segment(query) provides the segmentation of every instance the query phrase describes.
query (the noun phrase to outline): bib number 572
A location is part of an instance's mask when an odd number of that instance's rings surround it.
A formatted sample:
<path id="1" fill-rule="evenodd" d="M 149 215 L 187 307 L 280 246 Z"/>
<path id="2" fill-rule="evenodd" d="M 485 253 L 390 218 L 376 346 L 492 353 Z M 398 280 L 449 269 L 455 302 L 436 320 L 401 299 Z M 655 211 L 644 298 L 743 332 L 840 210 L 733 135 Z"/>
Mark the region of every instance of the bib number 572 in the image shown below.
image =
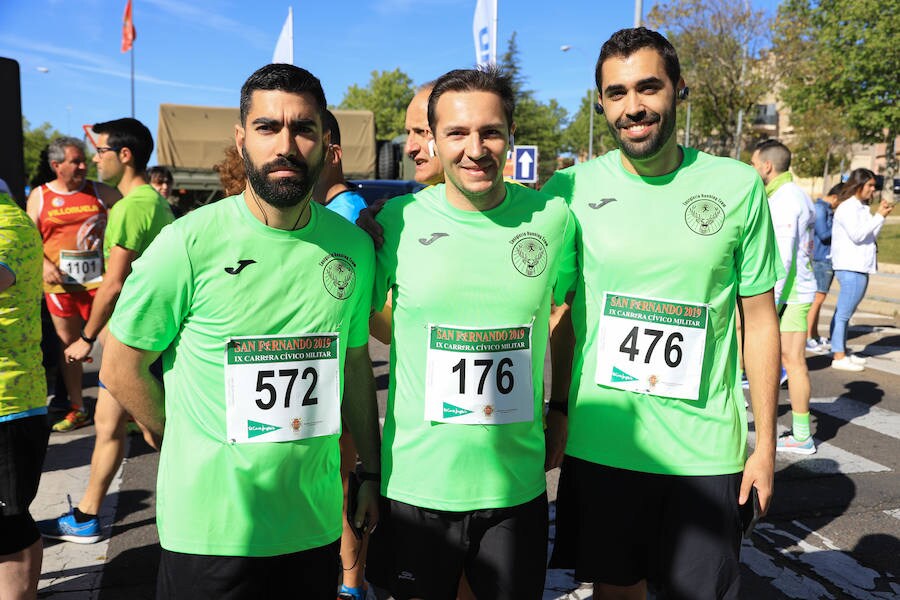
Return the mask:
<path id="1" fill-rule="evenodd" d="M 307 367 L 303 371 L 301 376 L 299 369 L 279 369 L 277 376 L 289 379 L 283 396 L 284 408 L 289 408 L 294 385 L 298 376 L 305 381 L 310 380 L 310 384 L 303 398 L 301 405 L 306 406 L 318 404 L 318 398 L 313 395 L 318 379 L 318 374 L 313 367 Z M 263 397 L 256 399 L 256 403 L 259 408 L 265 410 L 273 408 L 278 400 L 278 392 L 273 384 L 266 380 L 276 378 L 276 372 L 272 370 L 258 371 L 256 387 L 256 392 L 267 392 L 268 400 Z"/>
<path id="2" fill-rule="evenodd" d="M 643 358 L 644 364 L 649 364 L 653 353 L 658 344 L 664 336 L 664 332 L 656 329 L 645 328 L 633 327 L 623 340 L 619 347 L 620 352 L 628 355 L 629 361 L 634 362 L 642 351 L 638 346 L 640 332 L 651 339 Z M 683 355 L 682 347 L 676 342 L 684 342 L 684 336 L 678 332 L 673 332 L 666 339 L 664 344 L 663 357 L 667 365 L 673 369 L 681 363 Z"/>

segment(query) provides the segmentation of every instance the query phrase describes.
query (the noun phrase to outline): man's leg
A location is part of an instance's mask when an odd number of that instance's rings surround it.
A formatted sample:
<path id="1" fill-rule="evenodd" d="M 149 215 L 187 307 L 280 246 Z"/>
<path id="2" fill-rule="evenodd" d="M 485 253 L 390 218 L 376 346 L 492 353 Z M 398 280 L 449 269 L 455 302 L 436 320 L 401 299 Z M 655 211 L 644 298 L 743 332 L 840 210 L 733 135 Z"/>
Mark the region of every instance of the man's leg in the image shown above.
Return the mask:
<path id="1" fill-rule="evenodd" d="M 806 344 L 806 331 L 795 331 L 806 322 L 804 307 L 809 305 L 790 305 L 782 318 L 781 344 L 782 354 L 782 362 L 788 374 L 788 386 L 792 415 L 792 434 L 779 438 L 777 450 L 806 454 L 811 454 L 816 451 L 815 444 L 811 438 L 809 405 L 810 399 L 810 383 L 805 354 Z M 786 331 L 785 328 L 791 328 L 792 324 L 794 331 Z"/>
<path id="2" fill-rule="evenodd" d="M 99 390 L 94 420 L 96 432 L 95 446 L 92 455 L 88 485 L 84 495 L 78 505 L 78 509 L 86 515 L 96 516 L 112 481 L 124 457 L 126 434 L 127 413 L 105 388 L 101 386 Z"/>
<path id="3" fill-rule="evenodd" d="M 24 550 L 12 554 L 0 555 L 0 598 L 12 600 L 30 600 L 37 597 L 37 591 L 42 561 L 42 543 L 40 537 Z"/>
<path id="4" fill-rule="evenodd" d="M 815 296 L 809 311 L 807 318 L 807 339 L 818 341 L 819 337 L 818 330 L 819 320 L 819 316 L 821 308 L 827 295 L 826 293 L 816 292 Z"/>
<path id="5" fill-rule="evenodd" d="M 355 470 L 357 461 L 357 450 L 348 428 L 344 426 L 339 440 L 341 461 L 341 471 L 344 497 L 343 502 L 343 526 L 340 544 L 340 555 L 343 568 L 341 593 L 354 598 L 361 598 L 365 597 L 364 584 L 364 572 L 368 540 L 367 536 L 361 540 L 357 539 L 349 525 L 347 514 L 348 474 Z"/>
<path id="6" fill-rule="evenodd" d="M 69 397 L 71 411 L 64 420 L 54 424 L 53 429 L 57 431 L 66 431 L 80 427 L 87 423 L 83 402 L 82 388 L 83 384 L 83 363 L 79 361 L 67 362 L 63 353 L 68 346 L 79 339 L 83 322 L 80 315 L 60 316 L 51 312 L 51 318 L 61 343 L 60 358 L 60 368 Z"/>

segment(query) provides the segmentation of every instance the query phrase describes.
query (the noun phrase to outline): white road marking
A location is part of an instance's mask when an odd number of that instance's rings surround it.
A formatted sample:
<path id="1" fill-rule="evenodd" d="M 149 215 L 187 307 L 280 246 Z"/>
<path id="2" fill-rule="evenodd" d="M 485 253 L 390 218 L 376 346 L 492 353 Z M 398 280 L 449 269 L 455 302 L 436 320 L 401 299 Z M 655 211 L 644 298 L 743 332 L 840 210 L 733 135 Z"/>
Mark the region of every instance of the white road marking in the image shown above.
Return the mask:
<path id="1" fill-rule="evenodd" d="M 884 513 L 897 519 L 900 519 L 900 508 L 897 509 L 885 510 Z"/>
<path id="2" fill-rule="evenodd" d="M 829 398 L 811 398 L 811 405 L 812 409 L 855 425 L 861 426 L 890 437 L 900 440 L 900 414 L 895 412 L 842 396 Z"/>

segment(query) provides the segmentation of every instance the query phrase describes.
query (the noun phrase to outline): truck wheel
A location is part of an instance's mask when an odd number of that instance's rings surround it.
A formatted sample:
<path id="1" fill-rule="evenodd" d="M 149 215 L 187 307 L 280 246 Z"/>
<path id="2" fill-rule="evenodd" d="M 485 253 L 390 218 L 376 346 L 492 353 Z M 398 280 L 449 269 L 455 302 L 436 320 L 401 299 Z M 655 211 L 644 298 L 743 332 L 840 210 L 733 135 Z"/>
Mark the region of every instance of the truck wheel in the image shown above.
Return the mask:
<path id="1" fill-rule="evenodd" d="M 399 172 L 399 162 L 397 156 L 396 146 L 391 142 L 381 142 L 377 152 L 377 178 L 382 179 L 397 179 Z"/>

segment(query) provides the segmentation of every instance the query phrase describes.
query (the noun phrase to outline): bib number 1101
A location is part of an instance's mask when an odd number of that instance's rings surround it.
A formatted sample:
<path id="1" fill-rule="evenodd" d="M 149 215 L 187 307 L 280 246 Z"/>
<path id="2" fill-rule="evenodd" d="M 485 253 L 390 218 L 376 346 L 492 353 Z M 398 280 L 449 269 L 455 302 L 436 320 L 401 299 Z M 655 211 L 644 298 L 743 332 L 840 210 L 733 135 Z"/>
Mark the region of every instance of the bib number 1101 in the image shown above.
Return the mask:
<path id="1" fill-rule="evenodd" d="M 513 362 L 509 357 L 500 360 L 497 364 L 494 381 L 497 390 L 504 395 L 508 394 L 513 390 L 515 382 L 512 370 Z M 475 359 L 472 361 L 474 367 L 482 369 L 478 383 L 476 393 L 480 395 L 484 394 L 485 384 L 494 364 L 494 359 Z M 459 373 L 459 395 L 466 395 L 466 369 L 467 359 L 462 357 L 452 368 L 452 373 Z"/>
<path id="2" fill-rule="evenodd" d="M 653 353 L 657 345 L 664 336 L 664 331 L 655 329 L 645 328 L 633 327 L 626 336 L 619 347 L 620 352 L 627 354 L 631 363 L 643 352 L 638 346 L 640 332 L 651 339 L 643 358 L 644 364 L 649 364 Z M 665 339 L 663 354 L 664 360 L 669 367 L 674 368 L 682 362 L 683 352 L 681 347 L 677 342 L 684 342 L 684 336 L 678 332 L 673 332 Z"/>
<path id="3" fill-rule="evenodd" d="M 278 377 L 289 379 L 283 397 L 284 408 L 289 408 L 294 384 L 298 376 L 305 381 L 310 379 L 310 384 L 301 402 L 302 406 L 317 405 L 318 397 L 313 396 L 318 379 L 318 374 L 313 367 L 307 367 L 303 371 L 301 376 L 299 369 L 282 369 L 278 371 Z M 278 392 L 273 384 L 265 380 L 275 378 L 277 373 L 273 370 L 264 370 L 257 373 L 256 392 L 264 392 L 268 393 L 268 400 L 264 397 L 256 398 L 256 403 L 259 408 L 265 410 L 273 408 L 278 400 Z"/>

